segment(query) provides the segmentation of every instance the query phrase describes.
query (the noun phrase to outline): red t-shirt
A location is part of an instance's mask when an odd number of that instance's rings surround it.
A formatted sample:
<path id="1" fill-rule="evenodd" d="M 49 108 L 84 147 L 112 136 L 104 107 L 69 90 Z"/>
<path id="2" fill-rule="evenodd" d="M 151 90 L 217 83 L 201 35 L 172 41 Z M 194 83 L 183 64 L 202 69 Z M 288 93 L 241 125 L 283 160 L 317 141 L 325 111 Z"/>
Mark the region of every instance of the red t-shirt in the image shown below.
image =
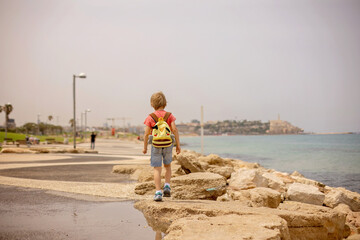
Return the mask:
<path id="1" fill-rule="evenodd" d="M 154 127 L 156 123 L 155 122 L 153 118 L 149 115 L 148 116 L 144 122 L 145 125 L 150 127 L 150 128 Z M 157 110 L 159 111 L 155 111 L 154 113 L 158 118 L 163 117 L 165 116 L 166 112 L 165 110 Z M 174 114 L 170 114 L 170 115 L 167 120 L 167 124 L 171 127 L 171 123 L 175 121 L 177 119 L 172 115 Z"/>

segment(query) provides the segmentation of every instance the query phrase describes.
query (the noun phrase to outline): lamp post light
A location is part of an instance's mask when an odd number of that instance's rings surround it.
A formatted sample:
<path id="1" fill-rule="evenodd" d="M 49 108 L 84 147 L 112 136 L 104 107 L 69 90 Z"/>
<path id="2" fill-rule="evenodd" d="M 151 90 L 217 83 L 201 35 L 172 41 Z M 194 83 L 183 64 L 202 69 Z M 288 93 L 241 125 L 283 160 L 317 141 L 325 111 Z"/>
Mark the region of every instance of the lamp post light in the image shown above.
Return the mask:
<path id="1" fill-rule="evenodd" d="M 76 106 L 75 89 L 75 82 L 76 78 L 86 78 L 86 74 L 85 73 L 81 73 L 78 75 L 73 74 L 73 122 L 74 120 L 73 125 L 74 145 L 74 149 L 76 149 Z"/>
<path id="2" fill-rule="evenodd" d="M 86 109 L 85 112 L 85 142 L 87 138 L 87 112 L 91 112 L 91 110 L 90 109 Z"/>

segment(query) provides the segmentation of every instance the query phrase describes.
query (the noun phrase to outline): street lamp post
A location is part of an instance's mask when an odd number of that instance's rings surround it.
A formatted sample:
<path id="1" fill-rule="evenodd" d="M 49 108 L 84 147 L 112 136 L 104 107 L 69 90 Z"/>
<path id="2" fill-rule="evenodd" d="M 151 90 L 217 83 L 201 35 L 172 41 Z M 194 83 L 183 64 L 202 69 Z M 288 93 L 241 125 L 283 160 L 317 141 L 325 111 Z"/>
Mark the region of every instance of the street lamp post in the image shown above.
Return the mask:
<path id="1" fill-rule="evenodd" d="M 86 74 L 85 73 L 81 73 L 78 75 L 73 74 L 73 129 L 74 145 L 74 149 L 76 149 L 76 106 L 75 89 L 75 82 L 76 78 L 86 78 Z"/>
<path id="2" fill-rule="evenodd" d="M 86 109 L 85 112 L 85 142 L 87 138 L 87 112 L 91 112 L 91 110 L 90 109 Z"/>

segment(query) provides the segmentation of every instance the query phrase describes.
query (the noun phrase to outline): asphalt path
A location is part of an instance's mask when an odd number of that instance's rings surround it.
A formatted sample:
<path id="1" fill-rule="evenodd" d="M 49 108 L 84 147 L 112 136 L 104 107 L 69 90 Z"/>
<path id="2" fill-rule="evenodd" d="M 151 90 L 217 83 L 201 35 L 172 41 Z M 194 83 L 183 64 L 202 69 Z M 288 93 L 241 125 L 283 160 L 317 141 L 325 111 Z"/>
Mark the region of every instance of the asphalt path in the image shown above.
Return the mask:
<path id="1" fill-rule="evenodd" d="M 114 239 L 118 240 L 161 239 L 161 233 L 155 233 L 148 225 L 142 213 L 133 207 L 133 201 L 122 201 L 118 198 L 107 198 L 88 195 L 10 186 L 0 185 L 0 240 L 31 239 L 51 239 L 55 240 L 62 239 Z M 102 147 L 102 154 L 95 155 L 59 154 L 51 154 L 57 156 L 71 156 L 71 158 L 49 160 L 45 159 L 39 160 L 22 160 L 21 155 L 13 162 L 3 159 L 0 163 L 10 167 L 6 169 L 0 170 L 0 176 L 28 179 L 58 181 L 116 183 L 131 182 L 128 175 L 112 174 L 112 169 L 115 164 L 109 161 L 118 161 L 133 159 L 140 155 L 141 146 L 105 140 L 97 146 Z M 16 168 L 10 168 L 14 164 L 24 164 L 24 167 Z M 46 164 L 42 166 L 25 167 L 29 164 Z M 52 167 L 52 163 L 57 164 Z"/>
<path id="2" fill-rule="evenodd" d="M 23 240 L 28 239 L 45 240 L 76 239 L 111 239 L 122 240 L 155 239 L 156 234 L 147 224 L 142 213 L 133 207 L 133 202 L 120 202 L 116 199 L 96 197 L 92 196 L 57 192 L 0 185 L 0 240 Z"/>

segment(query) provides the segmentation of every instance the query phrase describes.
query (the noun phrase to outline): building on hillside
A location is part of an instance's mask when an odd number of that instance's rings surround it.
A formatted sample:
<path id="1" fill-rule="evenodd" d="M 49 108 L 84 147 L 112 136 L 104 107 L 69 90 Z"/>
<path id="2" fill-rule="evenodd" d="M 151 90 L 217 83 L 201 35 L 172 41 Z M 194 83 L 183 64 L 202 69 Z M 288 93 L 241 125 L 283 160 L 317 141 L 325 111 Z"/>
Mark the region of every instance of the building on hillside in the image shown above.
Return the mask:
<path id="1" fill-rule="evenodd" d="M 270 120 L 270 127 L 268 131 L 269 134 L 299 134 L 304 132 L 304 130 L 298 127 L 294 126 L 290 123 L 286 121 L 280 120 L 280 115 L 278 115 L 278 119 L 276 120 Z"/>

